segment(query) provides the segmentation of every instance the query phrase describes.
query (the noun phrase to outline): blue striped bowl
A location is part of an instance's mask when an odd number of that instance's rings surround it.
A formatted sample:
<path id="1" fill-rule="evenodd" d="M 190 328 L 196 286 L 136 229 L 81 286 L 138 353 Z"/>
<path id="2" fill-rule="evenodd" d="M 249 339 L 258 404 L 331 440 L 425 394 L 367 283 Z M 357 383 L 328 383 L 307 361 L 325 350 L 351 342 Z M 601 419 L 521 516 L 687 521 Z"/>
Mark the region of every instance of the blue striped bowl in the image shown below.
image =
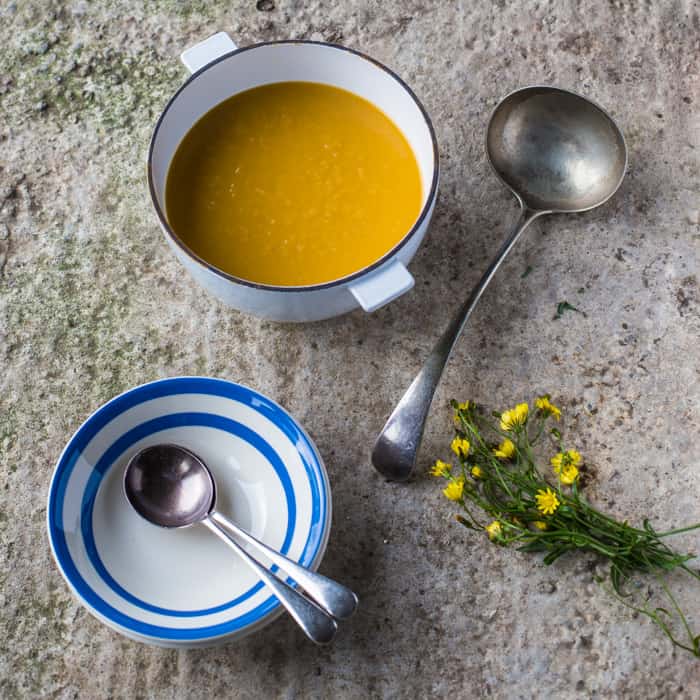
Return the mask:
<path id="1" fill-rule="evenodd" d="M 243 637 L 270 622 L 282 611 L 280 604 L 226 546 L 199 524 L 183 530 L 160 529 L 141 519 L 128 504 L 122 490 L 123 473 L 129 458 L 142 448 L 159 443 L 179 443 L 203 457 L 217 481 L 217 507 L 258 538 L 311 569 L 317 569 L 324 553 L 330 529 L 331 499 L 326 469 L 311 439 L 284 409 L 255 391 L 229 381 L 199 377 L 182 377 L 161 380 L 137 387 L 109 401 L 86 420 L 70 440 L 59 459 L 51 482 L 48 503 L 48 532 L 54 558 L 69 587 L 90 612 L 113 629 L 133 639 L 167 647 L 202 646 Z"/>

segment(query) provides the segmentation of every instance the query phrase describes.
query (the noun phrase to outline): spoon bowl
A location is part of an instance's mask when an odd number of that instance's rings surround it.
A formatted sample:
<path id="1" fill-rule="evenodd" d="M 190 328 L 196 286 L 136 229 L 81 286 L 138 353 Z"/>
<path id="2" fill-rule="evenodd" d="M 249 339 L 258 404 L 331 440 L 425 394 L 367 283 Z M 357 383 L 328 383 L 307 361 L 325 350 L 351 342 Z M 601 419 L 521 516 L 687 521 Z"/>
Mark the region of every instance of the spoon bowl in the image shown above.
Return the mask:
<path id="1" fill-rule="evenodd" d="M 129 503 L 143 518 L 156 525 L 167 528 L 187 527 L 204 519 L 213 510 L 216 492 L 214 480 L 211 473 L 201 460 L 192 453 L 177 445 L 161 444 L 141 450 L 129 464 L 124 476 L 124 490 Z"/>
<path id="2" fill-rule="evenodd" d="M 529 209 L 540 211 L 570 213 L 584 211 L 598 206 L 612 196 L 622 182 L 627 164 L 627 153 L 622 133 L 607 112 L 586 98 L 560 88 L 536 86 L 519 89 L 505 97 L 493 112 L 487 131 L 486 148 L 489 160 L 498 177 Z"/>

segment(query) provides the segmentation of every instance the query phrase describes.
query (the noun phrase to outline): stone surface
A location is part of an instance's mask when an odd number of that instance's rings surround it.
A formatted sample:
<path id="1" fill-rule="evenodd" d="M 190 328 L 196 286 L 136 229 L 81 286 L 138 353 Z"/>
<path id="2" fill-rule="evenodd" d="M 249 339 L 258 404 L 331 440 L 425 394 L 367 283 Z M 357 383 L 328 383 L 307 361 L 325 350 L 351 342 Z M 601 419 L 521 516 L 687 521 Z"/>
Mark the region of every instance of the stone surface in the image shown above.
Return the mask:
<path id="1" fill-rule="evenodd" d="M 700 698 L 700 663 L 674 650 L 654 626 L 631 615 L 593 583 L 590 567 L 566 559 L 546 570 L 536 558 L 496 548 L 453 523 L 452 509 L 425 473 L 432 458 L 446 455 L 451 431 L 448 398 L 472 398 L 498 409 L 546 390 L 565 406 L 566 433 L 596 468 L 588 497 L 622 517 L 678 526 L 700 516 L 697 445 L 700 424 L 698 368 L 698 210 L 700 206 L 700 16 L 697 2 L 428 2 L 424 0 L 225 2 L 54 2 L 19 0 L 0 4 L 0 476 L 0 697 L 5 698 L 423 698 L 427 697 L 562 698 Z M 155 118 L 185 75 L 177 59 L 180 50 L 217 30 L 227 30 L 239 44 L 290 37 L 331 40 L 365 51 L 398 71 L 414 88 L 433 117 L 442 152 L 441 194 L 432 230 L 411 267 L 418 283 L 412 292 L 371 316 L 359 312 L 321 324 L 293 326 L 270 324 L 225 308 L 194 285 L 168 253 L 151 210 L 144 177 L 146 148 Z M 323 571 L 350 584 L 361 594 L 362 609 L 331 648 L 316 649 L 285 619 L 237 646 L 181 652 L 149 648 L 123 639 L 98 623 L 71 596 L 50 557 L 45 531 L 45 499 L 53 464 L 71 433 L 94 408 L 124 389 L 159 377 L 191 373 L 212 375 L 244 382 L 280 401 L 306 425 L 326 459 L 334 492 L 334 526 Z M 618 196 L 594 213 L 545 219 L 531 228 L 488 290 L 454 356 L 437 395 L 421 454 L 421 475 L 410 485 L 385 484 L 369 465 L 370 443 L 453 311 L 483 270 L 516 213 L 515 203 L 490 172 L 482 146 L 489 110 L 509 90 L 530 83 L 556 83 L 594 97 L 620 121 L 630 149 L 630 169 Z M 700 626 L 700 586 L 686 590 L 685 601 Z M 553 320 L 557 303 L 564 299 L 586 312 Z M 687 536 L 681 544 L 700 549 L 699 537 Z"/>

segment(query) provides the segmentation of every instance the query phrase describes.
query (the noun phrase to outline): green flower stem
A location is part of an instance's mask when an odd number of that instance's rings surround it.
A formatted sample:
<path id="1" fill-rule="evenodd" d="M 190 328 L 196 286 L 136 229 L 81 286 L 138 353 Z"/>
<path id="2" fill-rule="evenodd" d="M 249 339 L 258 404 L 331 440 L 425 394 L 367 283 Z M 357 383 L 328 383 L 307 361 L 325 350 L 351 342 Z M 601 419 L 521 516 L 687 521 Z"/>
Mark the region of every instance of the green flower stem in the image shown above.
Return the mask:
<path id="1" fill-rule="evenodd" d="M 471 512 L 467 506 L 463 499 L 459 502 L 473 523 L 478 527 L 482 528 L 484 527 Z"/>
<path id="2" fill-rule="evenodd" d="M 657 538 L 661 538 L 700 529 L 700 523 L 694 525 L 670 530 L 656 534 Z"/>
<path id="3" fill-rule="evenodd" d="M 678 565 L 680 566 L 679 567 L 687 573 L 693 577 L 700 581 L 700 574 L 696 571 L 694 571 L 688 567 L 683 563 Z"/>
<path id="4" fill-rule="evenodd" d="M 655 577 L 667 596 L 668 597 L 682 622 L 684 628 L 691 642 L 694 638 L 693 633 L 689 625 L 686 617 L 677 602 L 677 601 L 664 581 L 656 574 Z"/>

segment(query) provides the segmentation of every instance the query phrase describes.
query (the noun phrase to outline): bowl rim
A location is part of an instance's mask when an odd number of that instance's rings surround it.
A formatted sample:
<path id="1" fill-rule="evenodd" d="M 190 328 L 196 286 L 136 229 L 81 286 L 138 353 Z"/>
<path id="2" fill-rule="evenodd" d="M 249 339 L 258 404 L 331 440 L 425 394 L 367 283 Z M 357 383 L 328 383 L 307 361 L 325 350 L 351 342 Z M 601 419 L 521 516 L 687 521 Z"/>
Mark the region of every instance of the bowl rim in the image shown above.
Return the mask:
<path id="1" fill-rule="evenodd" d="M 436 197 L 439 178 L 439 151 L 435 130 L 427 111 L 412 89 L 399 75 L 379 61 L 357 50 L 330 42 L 288 39 L 254 43 L 223 54 L 190 75 L 168 101 L 157 121 L 152 134 L 148 150 L 147 177 L 151 200 L 163 230 L 170 241 L 178 247 L 191 261 L 226 281 L 259 290 L 277 292 L 308 292 L 332 288 L 349 283 L 377 269 L 390 260 L 417 234 L 430 213 Z M 306 285 L 274 285 L 255 282 L 238 277 L 222 270 L 198 255 L 178 236 L 170 226 L 157 198 L 153 170 L 153 156 L 156 139 L 166 115 L 182 91 L 191 83 L 204 73 L 223 61 L 235 55 L 260 48 L 282 45 L 306 45 L 319 46 L 347 52 L 367 61 L 386 73 L 398 83 L 410 96 L 418 108 L 428 129 L 432 144 L 433 158 L 433 170 L 430 189 L 417 219 L 395 246 L 377 260 L 365 267 L 341 278 L 318 284 Z"/>
<path id="2" fill-rule="evenodd" d="M 319 502 L 325 512 L 319 523 L 322 531 L 311 552 L 308 567 L 316 571 L 324 556 L 330 532 L 332 516 L 332 499 L 329 481 L 324 462 L 313 440 L 292 415 L 276 402 L 254 389 L 230 380 L 212 377 L 186 375 L 160 379 L 135 386 L 117 395 L 101 405 L 86 418 L 66 443 L 55 465 L 47 496 L 47 529 L 51 553 L 61 574 L 74 595 L 91 614 L 111 628 L 133 639 L 168 646 L 199 646 L 244 637 L 274 620 L 283 610 L 279 602 L 272 595 L 254 608 L 252 619 L 230 629 L 238 618 L 197 628 L 170 628 L 143 622 L 129 613 L 117 612 L 118 616 L 134 622 L 134 627 L 122 624 L 108 615 L 111 606 L 82 578 L 69 554 L 67 562 L 60 539 L 65 539 L 62 531 L 63 513 L 57 511 L 57 491 L 60 486 L 59 480 L 66 474 L 70 475 L 73 465 L 67 463 L 71 453 L 79 454 L 97 433 L 126 410 L 154 398 L 191 393 L 209 394 L 236 400 L 232 395 L 207 391 L 216 387 L 223 393 L 226 389 L 247 394 L 256 400 L 260 400 L 304 441 L 313 461 L 314 477 L 319 483 Z M 86 596 L 95 596 L 103 605 L 96 607 Z M 139 396 L 143 398 L 131 404 L 126 400 Z M 71 574 L 70 567 L 77 569 L 77 581 Z M 89 434 L 97 422 L 97 429 L 93 436 Z M 154 629 L 166 632 L 164 634 L 150 633 Z M 149 396 L 149 391 L 154 389 L 156 394 Z M 88 441 L 81 445 L 87 433 Z M 98 422 L 106 416 L 105 423 Z M 274 423 L 272 416 L 266 416 Z M 107 612 L 98 608 L 105 607 Z"/>

